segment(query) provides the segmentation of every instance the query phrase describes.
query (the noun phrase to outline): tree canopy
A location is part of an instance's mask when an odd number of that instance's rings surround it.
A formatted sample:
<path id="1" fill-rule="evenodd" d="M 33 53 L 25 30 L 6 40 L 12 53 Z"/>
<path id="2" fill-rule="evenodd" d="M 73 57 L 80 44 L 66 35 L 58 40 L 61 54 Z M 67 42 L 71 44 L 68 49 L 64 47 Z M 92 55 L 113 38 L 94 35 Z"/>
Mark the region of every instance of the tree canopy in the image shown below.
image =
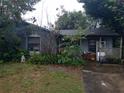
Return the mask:
<path id="1" fill-rule="evenodd" d="M 80 2 L 84 3 L 84 7 L 86 11 L 86 14 L 91 16 L 92 17 L 97 20 L 100 20 L 98 21 L 101 25 L 105 26 L 108 26 L 119 33 L 122 34 L 122 33 L 124 29 L 124 4 L 123 0 L 80 0 Z"/>
<path id="2" fill-rule="evenodd" d="M 80 28 L 85 29 L 87 25 L 87 19 L 85 15 L 86 14 L 83 14 L 80 10 L 79 12 L 73 11 L 75 12 L 70 12 L 64 11 L 63 15 L 59 16 L 59 17 L 55 24 L 57 30 L 58 28 L 59 30 L 62 29 L 76 29 Z"/>
<path id="3" fill-rule="evenodd" d="M 21 18 L 21 14 L 25 14 L 27 11 L 31 11 L 34 10 L 33 5 L 34 5 L 39 1 L 41 0 L 2 0 L 1 2 L 0 11 L 1 9 L 0 13 L 0 17 L 7 17 L 9 19 L 18 19 L 19 18 L 20 19 Z"/>
<path id="4" fill-rule="evenodd" d="M 18 23 L 21 19 L 22 21 L 21 15 L 26 13 L 26 11 L 30 11 L 34 10 L 33 5 L 34 5 L 39 1 L 41 0 L 1 0 L 0 7 L 0 60 L 5 60 L 9 61 L 14 59 L 15 58 L 19 55 L 20 55 L 21 49 L 19 48 L 20 44 L 20 38 L 18 38 L 18 37 L 14 31 L 17 22 Z"/>

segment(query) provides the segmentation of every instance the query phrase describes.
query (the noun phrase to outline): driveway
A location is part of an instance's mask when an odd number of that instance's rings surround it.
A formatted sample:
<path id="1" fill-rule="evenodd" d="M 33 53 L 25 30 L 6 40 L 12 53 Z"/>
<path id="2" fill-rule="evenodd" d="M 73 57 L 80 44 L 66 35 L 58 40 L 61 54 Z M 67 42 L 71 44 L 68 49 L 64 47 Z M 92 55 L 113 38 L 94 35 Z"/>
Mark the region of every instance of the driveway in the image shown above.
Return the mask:
<path id="1" fill-rule="evenodd" d="M 86 93 L 124 93 L 124 72 L 123 74 L 124 70 L 123 67 L 120 65 L 107 65 L 109 64 L 104 65 L 100 65 L 95 63 L 93 63 L 86 65 L 83 69 L 83 75 L 84 85 Z"/>

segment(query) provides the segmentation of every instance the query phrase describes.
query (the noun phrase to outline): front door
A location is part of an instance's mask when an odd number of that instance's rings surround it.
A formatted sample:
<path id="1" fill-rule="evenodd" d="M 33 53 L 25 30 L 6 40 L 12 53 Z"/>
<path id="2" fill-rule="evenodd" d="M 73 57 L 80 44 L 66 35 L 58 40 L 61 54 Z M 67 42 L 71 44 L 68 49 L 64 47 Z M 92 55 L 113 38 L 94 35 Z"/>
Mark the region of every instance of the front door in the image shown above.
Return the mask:
<path id="1" fill-rule="evenodd" d="M 96 52 L 96 40 L 88 40 L 88 48 L 89 52 L 97 53 Z"/>

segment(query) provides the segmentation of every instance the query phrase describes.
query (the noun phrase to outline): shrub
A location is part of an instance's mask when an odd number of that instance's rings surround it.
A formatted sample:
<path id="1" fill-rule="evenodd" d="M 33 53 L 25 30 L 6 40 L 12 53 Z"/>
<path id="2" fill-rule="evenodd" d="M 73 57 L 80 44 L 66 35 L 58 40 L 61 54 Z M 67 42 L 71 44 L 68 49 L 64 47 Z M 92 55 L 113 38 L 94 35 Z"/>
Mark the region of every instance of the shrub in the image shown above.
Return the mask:
<path id="1" fill-rule="evenodd" d="M 117 58 L 109 57 L 107 59 L 106 57 L 106 62 L 110 64 L 121 64 L 121 59 Z"/>
<path id="2" fill-rule="evenodd" d="M 67 55 L 58 55 L 58 64 L 71 65 L 78 66 L 86 64 L 85 63 L 85 61 L 80 58 L 76 57 L 72 57 Z"/>
<path id="3" fill-rule="evenodd" d="M 85 61 L 81 59 L 79 48 L 78 46 L 68 46 L 63 50 L 65 51 L 63 51 L 59 54 L 58 55 L 50 54 L 36 54 L 32 55 L 30 59 L 28 61 L 29 63 L 36 64 L 59 64 L 68 65 L 72 65 L 77 66 L 85 64 Z"/>
<path id="4" fill-rule="evenodd" d="M 71 65 L 75 65 L 76 66 L 85 64 L 85 62 L 82 58 L 81 60 L 80 51 L 80 50 L 79 46 L 75 45 L 71 45 L 73 46 L 68 46 L 63 49 L 65 50 L 61 52 L 59 56 L 58 54 L 58 63 L 60 64 Z"/>
<path id="5" fill-rule="evenodd" d="M 30 59 L 28 61 L 29 63 L 36 64 L 55 64 L 57 61 L 57 56 L 52 54 L 36 54 L 32 55 Z"/>
<path id="6" fill-rule="evenodd" d="M 60 55 L 46 54 L 35 54 L 33 55 L 32 55 L 30 59 L 29 58 L 28 63 L 35 64 L 59 64 L 68 65 L 72 65 L 77 66 L 85 64 L 85 61 L 81 60 L 83 59 L 72 57 L 70 57 L 66 55 Z"/>
<path id="7" fill-rule="evenodd" d="M 0 64 L 4 63 L 4 61 L 2 60 L 0 60 Z"/>
<path id="8" fill-rule="evenodd" d="M 71 56 L 75 57 L 79 57 L 80 55 L 80 51 L 81 51 L 79 46 L 77 45 L 70 45 L 72 46 L 67 46 L 63 49 L 65 50 L 60 53 L 63 55 L 70 56 L 73 57 Z"/>
<path id="9" fill-rule="evenodd" d="M 29 52 L 24 50 L 19 50 L 15 51 L 9 51 L 4 53 L 0 53 L 0 60 L 3 60 L 5 62 L 16 61 L 20 61 L 21 60 L 21 56 L 24 55 L 27 59 L 29 56 Z"/>

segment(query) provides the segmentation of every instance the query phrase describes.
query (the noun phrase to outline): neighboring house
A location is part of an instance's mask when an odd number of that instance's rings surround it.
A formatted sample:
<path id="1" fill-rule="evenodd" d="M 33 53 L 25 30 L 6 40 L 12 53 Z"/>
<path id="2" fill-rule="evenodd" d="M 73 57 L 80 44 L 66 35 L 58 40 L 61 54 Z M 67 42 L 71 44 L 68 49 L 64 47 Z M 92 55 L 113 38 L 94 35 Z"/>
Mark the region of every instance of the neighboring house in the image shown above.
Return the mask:
<path id="1" fill-rule="evenodd" d="M 47 29 L 40 27 L 37 26 L 26 22 L 21 22 L 17 24 L 16 25 L 16 31 L 17 35 L 21 38 L 21 46 L 19 46 L 23 49 L 25 49 L 31 52 L 44 53 L 55 53 L 57 52 L 57 48 L 55 47 L 57 47 L 56 40 L 54 33 L 51 32 L 53 31 L 50 31 Z"/>
<path id="2" fill-rule="evenodd" d="M 109 57 L 120 58 L 120 44 L 119 40 L 120 38 L 119 34 L 118 34 L 114 32 L 110 31 L 110 29 L 100 28 L 96 28 L 94 29 L 90 29 L 83 33 L 82 36 L 83 37 L 85 37 L 80 40 L 80 46 L 82 54 L 84 54 L 91 53 L 96 55 L 96 58 L 99 62 L 99 55 L 102 56 L 101 58 L 103 59 L 102 57 Z M 59 31 L 62 37 L 63 36 L 68 36 L 79 35 L 79 33 L 75 30 L 61 30 Z"/>

